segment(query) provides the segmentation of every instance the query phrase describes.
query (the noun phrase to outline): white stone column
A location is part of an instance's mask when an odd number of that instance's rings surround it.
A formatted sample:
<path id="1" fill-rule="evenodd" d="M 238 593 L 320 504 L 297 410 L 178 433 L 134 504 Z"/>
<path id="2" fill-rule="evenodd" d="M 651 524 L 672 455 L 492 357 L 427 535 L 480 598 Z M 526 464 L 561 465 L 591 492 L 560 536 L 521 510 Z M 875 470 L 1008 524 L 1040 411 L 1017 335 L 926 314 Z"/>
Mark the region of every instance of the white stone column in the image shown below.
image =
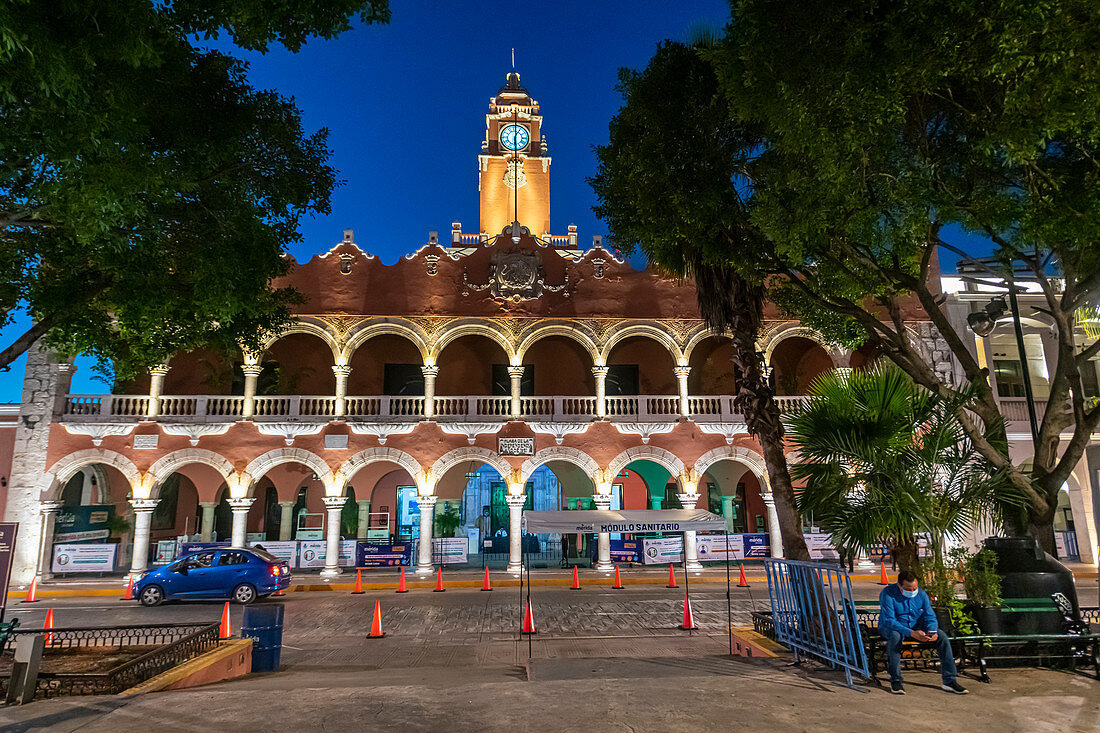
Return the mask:
<path id="1" fill-rule="evenodd" d="M 334 373 L 336 381 L 335 388 L 335 402 L 334 415 L 337 417 L 342 417 L 346 415 L 347 382 L 351 371 L 351 367 L 347 365 L 334 365 L 332 369 Z"/>
<path id="2" fill-rule="evenodd" d="M 423 365 L 422 370 L 424 377 L 424 417 L 429 418 L 434 417 L 434 409 L 435 387 L 436 380 L 439 370 L 439 366 L 433 365 Z"/>
<path id="3" fill-rule="evenodd" d="M 339 556 L 341 539 L 340 532 L 340 524 L 342 508 L 346 502 L 347 496 L 327 496 L 322 499 L 326 507 L 327 512 L 326 541 L 326 555 L 325 566 L 321 573 L 321 577 L 337 577 L 342 572 L 339 566 Z"/>
<path id="4" fill-rule="evenodd" d="M 674 373 L 677 378 L 680 404 L 680 415 L 685 418 L 690 418 L 690 403 L 688 391 L 688 377 L 691 370 L 690 366 L 674 366 Z"/>
<path id="5" fill-rule="evenodd" d="M 595 569 L 598 571 L 608 572 L 614 569 L 614 565 L 611 561 L 610 548 L 610 533 L 602 532 L 598 534 L 598 549 L 597 562 Z M 594 494 L 593 499 L 597 510 L 601 510 L 605 511 L 610 510 L 611 500 L 611 495 L 607 494 Z"/>
<path id="6" fill-rule="evenodd" d="M 253 497 L 240 497 L 238 498 L 229 498 L 228 502 L 231 508 L 232 516 L 231 543 L 232 547 L 246 547 L 247 521 L 247 517 L 251 506 L 255 500 Z"/>
<path id="7" fill-rule="evenodd" d="M 134 523 L 133 550 L 131 565 L 131 576 L 144 571 L 147 567 L 150 539 L 151 516 L 159 500 L 155 499 L 131 499 L 130 503 L 133 508 Z"/>
<path id="8" fill-rule="evenodd" d="M 509 559 L 507 571 L 511 573 L 518 573 L 522 571 L 522 512 L 527 496 L 523 494 L 516 495 L 510 494 L 505 497 L 509 510 Z"/>
<path id="9" fill-rule="evenodd" d="M 371 502 L 370 500 L 357 500 L 358 513 L 357 536 L 358 539 L 366 539 L 369 525 Z"/>
<path id="10" fill-rule="evenodd" d="M 214 522 L 214 512 L 218 502 L 200 502 L 200 506 L 202 510 L 200 538 L 202 542 L 208 542 L 212 541 Z"/>
<path id="11" fill-rule="evenodd" d="M 783 558 L 784 554 L 782 540 L 782 535 L 774 500 L 774 495 L 770 492 L 762 495 L 766 507 L 771 557 L 776 558 Z"/>
<path id="12" fill-rule="evenodd" d="M 510 415 L 513 419 L 520 419 L 522 415 L 522 378 L 525 372 L 525 367 L 521 365 L 517 366 L 508 366 L 508 372 L 510 380 L 510 392 L 511 396 Z"/>
<path id="13" fill-rule="evenodd" d="M 242 417 L 247 420 L 251 419 L 255 412 L 255 399 L 257 388 L 258 378 L 262 371 L 263 367 L 258 364 L 245 364 L 241 366 L 244 377 L 244 389 L 242 413 Z"/>
<path id="14" fill-rule="evenodd" d="M 160 400 L 163 388 L 164 379 L 169 369 L 168 365 L 163 364 L 154 366 L 150 370 L 150 381 L 149 398 L 147 408 L 147 417 L 151 420 L 156 419 L 160 414 Z"/>
<path id="15" fill-rule="evenodd" d="M 39 509 L 40 513 L 40 544 L 36 566 L 36 575 L 41 580 L 49 579 L 52 575 L 52 552 L 54 528 L 56 515 L 62 504 L 58 501 L 48 501 L 40 503 Z"/>
<path id="16" fill-rule="evenodd" d="M 737 497 L 731 496 L 722 496 L 722 515 L 726 521 L 726 532 L 731 534 L 733 526 L 734 502 Z"/>
<path id="17" fill-rule="evenodd" d="M 432 559 L 432 541 L 434 522 L 434 507 L 439 497 L 433 496 L 418 496 L 416 500 L 419 508 L 420 520 L 420 531 L 418 561 L 416 571 L 417 575 L 428 575 L 434 570 Z"/>
<path id="18" fill-rule="evenodd" d="M 607 416 L 606 405 L 606 378 L 608 371 L 608 366 L 592 366 L 592 370 L 595 380 L 596 414 L 597 419 L 603 419 Z"/>
<path id="19" fill-rule="evenodd" d="M 296 503 L 295 501 L 279 501 L 280 513 L 280 526 L 279 541 L 289 541 L 293 539 L 294 531 L 294 520 L 293 509 Z"/>
<path id="20" fill-rule="evenodd" d="M 698 559 L 696 536 L 696 531 L 683 531 L 683 547 L 684 553 L 685 569 L 689 571 L 701 571 L 703 567 Z M 677 495 L 683 509 L 695 509 L 700 496 L 698 493 L 681 493 Z"/>

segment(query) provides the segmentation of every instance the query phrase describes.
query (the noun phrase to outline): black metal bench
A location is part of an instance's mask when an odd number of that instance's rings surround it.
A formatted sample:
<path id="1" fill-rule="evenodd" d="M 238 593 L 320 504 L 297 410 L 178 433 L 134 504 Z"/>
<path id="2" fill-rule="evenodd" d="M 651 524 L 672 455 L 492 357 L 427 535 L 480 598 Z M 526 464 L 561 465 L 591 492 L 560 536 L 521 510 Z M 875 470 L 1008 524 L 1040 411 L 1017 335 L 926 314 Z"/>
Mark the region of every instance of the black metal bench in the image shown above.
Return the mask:
<path id="1" fill-rule="evenodd" d="M 19 619 L 16 618 L 5 622 L 0 622 L 0 655 L 6 650 L 8 644 L 13 637 L 15 628 L 19 625 Z"/>

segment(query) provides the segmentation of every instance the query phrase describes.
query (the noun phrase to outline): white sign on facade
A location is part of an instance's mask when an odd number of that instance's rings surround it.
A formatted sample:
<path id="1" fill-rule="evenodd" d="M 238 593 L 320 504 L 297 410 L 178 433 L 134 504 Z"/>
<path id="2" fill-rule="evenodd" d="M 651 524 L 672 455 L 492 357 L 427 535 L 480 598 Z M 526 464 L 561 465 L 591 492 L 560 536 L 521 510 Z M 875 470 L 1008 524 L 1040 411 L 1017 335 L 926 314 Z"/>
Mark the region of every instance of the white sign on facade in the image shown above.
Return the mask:
<path id="1" fill-rule="evenodd" d="M 280 560 L 287 562 L 289 567 L 293 569 L 297 567 L 298 557 L 298 549 L 299 543 L 296 541 L 253 541 L 248 544 L 253 547 L 258 546 Z"/>
<path id="2" fill-rule="evenodd" d="M 299 547 L 299 568 L 325 568 L 327 549 L 327 541 L 303 541 L 298 543 Z M 345 540 L 340 542 L 340 554 L 338 560 L 338 567 L 349 567 L 354 563 L 356 550 L 356 540 Z"/>
<path id="3" fill-rule="evenodd" d="M 530 456 L 534 454 L 534 437 L 498 437 L 498 453 L 503 456 Z"/>
<path id="4" fill-rule="evenodd" d="M 679 563 L 683 561 L 682 546 L 682 536 L 660 538 L 643 538 L 643 560 L 644 564 L 666 565 L 670 563 Z"/>
<path id="5" fill-rule="evenodd" d="M 141 434 L 133 436 L 133 449 L 154 449 L 158 448 L 159 436 L 158 434 Z"/>
<path id="6" fill-rule="evenodd" d="M 60 544 L 54 545 L 52 568 L 52 573 L 79 573 L 112 572 L 115 568 L 115 562 L 118 546 L 115 542 L 107 544 Z"/>
<path id="7" fill-rule="evenodd" d="M 154 563 L 159 565 L 166 564 L 175 559 L 178 549 L 178 544 L 175 538 L 170 540 L 158 540 L 156 543 L 156 553 Z"/>

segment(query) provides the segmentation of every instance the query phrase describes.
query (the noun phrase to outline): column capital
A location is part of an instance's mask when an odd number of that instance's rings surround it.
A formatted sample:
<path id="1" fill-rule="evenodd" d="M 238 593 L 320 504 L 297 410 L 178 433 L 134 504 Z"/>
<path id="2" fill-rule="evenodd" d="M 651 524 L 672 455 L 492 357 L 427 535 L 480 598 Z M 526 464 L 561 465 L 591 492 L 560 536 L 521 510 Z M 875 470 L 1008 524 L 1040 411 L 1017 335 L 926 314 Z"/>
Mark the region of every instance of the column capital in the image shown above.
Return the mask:
<path id="1" fill-rule="evenodd" d="M 332 369 L 334 373 L 337 378 L 347 378 L 350 374 L 352 370 L 351 366 L 347 365 L 333 365 Z"/>
<path id="2" fill-rule="evenodd" d="M 433 508 L 438 500 L 439 497 L 434 495 L 420 496 L 418 495 L 415 500 L 419 508 Z"/>
<path id="3" fill-rule="evenodd" d="M 159 499 L 130 499 L 129 501 L 135 512 L 152 512 L 159 503 Z"/>
<path id="4" fill-rule="evenodd" d="M 766 493 L 762 493 L 761 496 L 765 504 L 770 506 L 774 506 L 775 502 L 774 495 L 771 491 Z"/>
<path id="5" fill-rule="evenodd" d="M 678 493 L 677 496 L 683 508 L 694 508 L 700 498 L 700 494 L 696 493 Z"/>
<path id="6" fill-rule="evenodd" d="M 507 505 L 511 508 L 517 507 L 522 509 L 528 497 L 524 494 L 515 495 L 513 494 L 508 494 L 505 498 Z"/>
<path id="7" fill-rule="evenodd" d="M 321 498 L 322 500 L 328 510 L 337 510 L 342 508 L 345 504 L 347 500 L 347 496 L 326 496 Z"/>
<path id="8" fill-rule="evenodd" d="M 611 495 L 601 494 L 593 494 L 593 500 L 598 510 L 609 510 L 610 508 L 612 498 Z"/>
<path id="9" fill-rule="evenodd" d="M 439 369 L 438 365 L 433 364 L 431 365 L 422 365 L 421 367 L 423 375 L 427 378 L 434 378 L 438 375 Z"/>
<path id="10" fill-rule="evenodd" d="M 214 507 L 219 503 L 215 501 L 200 501 L 198 506 L 205 507 Z"/>
<path id="11" fill-rule="evenodd" d="M 277 502 L 280 507 L 288 506 L 293 507 L 297 503 L 296 500 L 281 500 Z"/>
<path id="12" fill-rule="evenodd" d="M 149 371 L 150 375 L 163 377 L 167 374 L 169 370 L 169 366 L 166 364 L 159 364 L 150 368 Z"/>
<path id="13" fill-rule="evenodd" d="M 514 379 L 518 378 L 522 378 L 524 374 L 526 369 L 526 365 L 509 365 L 507 369 L 509 376 Z"/>
<path id="14" fill-rule="evenodd" d="M 233 511 L 248 510 L 255 501 L 255 497 L 232 497 L 227 500 Z"/>
<path id="15" fill-rule="evenodd" d="M 600 378 L 606 377 L 609 371 L 609 367 L 605 365 L 595 366 L 591 368 L 592 372 L 595 377 Z"/>
<path id="16" fill-rule="evenodd" d="M 59 511 L 63 504 L 61 501 L 44 501 L 39 503 L 39 510 L 41 514 L 46 515 Z"/>
<path id="17" fill-rule="evenodd" d="M 370 499 L 357 499 L 355 503 L 361 508 L 365 507 L 369 508 L 371 501 Z"/>
<path id="18" fill-rule="evenodd" d="M 241 367 L 243 374 L 248 377 L 258 377 L 261 373 L 263 369 L 263 366 L 259 364 L 243 364 Z"/>
<path id="19" fill-rule="evenodd" d="M 675 375 L 679 379 L 683 379 L 688 377 L 691 370 L 691 366 L 682 365 L 678 365 L 680 366 L 675 366 L 673 370 Z"/>

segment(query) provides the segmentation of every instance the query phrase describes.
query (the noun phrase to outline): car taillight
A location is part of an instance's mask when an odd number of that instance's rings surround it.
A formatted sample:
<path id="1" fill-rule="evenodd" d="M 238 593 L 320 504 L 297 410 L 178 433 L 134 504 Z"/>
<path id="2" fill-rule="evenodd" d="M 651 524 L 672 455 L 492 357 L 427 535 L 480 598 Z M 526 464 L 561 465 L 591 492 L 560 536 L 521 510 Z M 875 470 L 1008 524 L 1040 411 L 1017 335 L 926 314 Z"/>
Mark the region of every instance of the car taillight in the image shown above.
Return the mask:
<path id="1" fill-rule="evenodd" d="M 281 574 L 281 568 L 277 565 L 270 565 L 269 570 L 272 575 L 277 576 Z"/>

